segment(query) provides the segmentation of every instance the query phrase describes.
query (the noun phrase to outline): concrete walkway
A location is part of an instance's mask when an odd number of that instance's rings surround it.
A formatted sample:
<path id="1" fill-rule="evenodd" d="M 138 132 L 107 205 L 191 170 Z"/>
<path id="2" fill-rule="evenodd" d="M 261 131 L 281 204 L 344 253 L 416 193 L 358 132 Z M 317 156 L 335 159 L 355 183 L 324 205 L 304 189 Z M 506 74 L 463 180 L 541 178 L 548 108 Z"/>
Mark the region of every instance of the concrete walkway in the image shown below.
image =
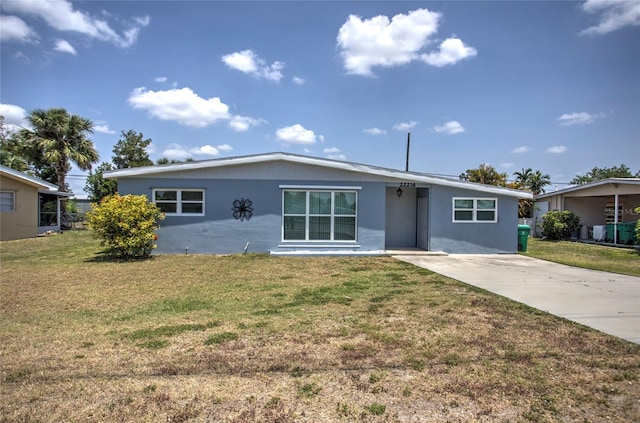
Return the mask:
<path id="1" fill-rule="evenodd" d="M 628 276 L 567 266 L 515 254 L 498 254 L 494 255 L 458 255 L 440 256 L 394 255 L 396 259 L 402 260 L 452 278 L 590 327 L 609 334 L 640 344 L 640 277 Z"/>

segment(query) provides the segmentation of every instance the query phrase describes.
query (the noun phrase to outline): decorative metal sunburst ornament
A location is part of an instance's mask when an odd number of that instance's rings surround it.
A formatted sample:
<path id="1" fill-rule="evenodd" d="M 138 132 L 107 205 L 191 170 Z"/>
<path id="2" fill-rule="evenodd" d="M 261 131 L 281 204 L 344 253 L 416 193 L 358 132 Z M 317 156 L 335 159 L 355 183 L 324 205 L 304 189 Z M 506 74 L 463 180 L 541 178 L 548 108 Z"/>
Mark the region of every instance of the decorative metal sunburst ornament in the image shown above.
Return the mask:
<path id="1" fill-rule="evenodd" d="M 232 209 L 234 218 L 241 221 L 248 220 L 252 217 L 252 213 L 254 209 L 252 207 L 252 200 L 242 198 L 238 200 L 234 200 Z"/>

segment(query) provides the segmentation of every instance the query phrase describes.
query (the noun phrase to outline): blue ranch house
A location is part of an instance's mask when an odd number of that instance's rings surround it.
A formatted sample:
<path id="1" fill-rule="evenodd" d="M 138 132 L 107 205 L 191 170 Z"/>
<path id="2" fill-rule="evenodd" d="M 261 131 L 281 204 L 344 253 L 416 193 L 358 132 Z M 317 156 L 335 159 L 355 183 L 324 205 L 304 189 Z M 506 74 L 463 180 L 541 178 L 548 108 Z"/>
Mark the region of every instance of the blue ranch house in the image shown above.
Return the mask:
<path id="1" fill-rule="evenodd" d="M 104 178 L 117 180 L 119 194 L 144 194 L 167 214 L 158 233 L 159 237 L 157 253 L 227 254 L 248 251 L 275 254 L 384 254 L 387 250 L 414 249 L 452 253 L 517 253 L 518 198 L 532 199 L 531 193 L 499 187 L 478 184 L 421 173 L 401 171 L 380 167 L 285 153 L 271 153 L 191 162 L 105 171 Z"/>

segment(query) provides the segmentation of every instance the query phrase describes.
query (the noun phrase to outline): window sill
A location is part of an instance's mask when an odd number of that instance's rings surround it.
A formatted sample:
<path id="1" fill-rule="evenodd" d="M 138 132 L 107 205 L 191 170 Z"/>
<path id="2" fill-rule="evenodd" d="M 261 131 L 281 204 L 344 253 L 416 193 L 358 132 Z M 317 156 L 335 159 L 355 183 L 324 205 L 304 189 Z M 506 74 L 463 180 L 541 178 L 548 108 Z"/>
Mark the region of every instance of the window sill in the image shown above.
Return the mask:
<path id="1" fill-rule="evenodd" d="M 294 243 L 283 242 L 278 245 L 279 248 L 314 248 L 318 249 L 331 248 L 347 248 L 352 249 L 361 247 L 360 245 L 351 241 L 347 241 L 341 242 L 335 241 L 337 242 L 323 242 L 302 244 L 293 242 Z"/>

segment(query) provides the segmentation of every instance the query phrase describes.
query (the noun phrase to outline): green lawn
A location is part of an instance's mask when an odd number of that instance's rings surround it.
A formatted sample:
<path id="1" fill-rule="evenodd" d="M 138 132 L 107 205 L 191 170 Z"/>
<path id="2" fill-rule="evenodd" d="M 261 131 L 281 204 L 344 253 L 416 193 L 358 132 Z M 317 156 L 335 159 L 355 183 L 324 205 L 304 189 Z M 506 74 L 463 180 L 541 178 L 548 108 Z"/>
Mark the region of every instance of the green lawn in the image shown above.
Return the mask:
<path id="1" fill-rule="evenodd" d="M 640 276 L 640 255 L 638 250 L 566 241 L 548 241 L 537 238 L 529 238 L 527 252 L 521 254 L 558 263 L 584 268 L 636 276 Z"/>
<path id="2" fill-rule="evenodd" d="M 0 422 L 49 421 L 98 422 L 165 422 L 432 421 L 542 422 L 547 421 L 640 421 L 640 346 L 589 329 L 388 257 L 301 258 L 260 255 L 211 256 L 197 255 L 155 256 L 147 260 L 120 262 L 106 260 L 87 230 L 48 237 L 0 243 L 0 377 Z"/>

